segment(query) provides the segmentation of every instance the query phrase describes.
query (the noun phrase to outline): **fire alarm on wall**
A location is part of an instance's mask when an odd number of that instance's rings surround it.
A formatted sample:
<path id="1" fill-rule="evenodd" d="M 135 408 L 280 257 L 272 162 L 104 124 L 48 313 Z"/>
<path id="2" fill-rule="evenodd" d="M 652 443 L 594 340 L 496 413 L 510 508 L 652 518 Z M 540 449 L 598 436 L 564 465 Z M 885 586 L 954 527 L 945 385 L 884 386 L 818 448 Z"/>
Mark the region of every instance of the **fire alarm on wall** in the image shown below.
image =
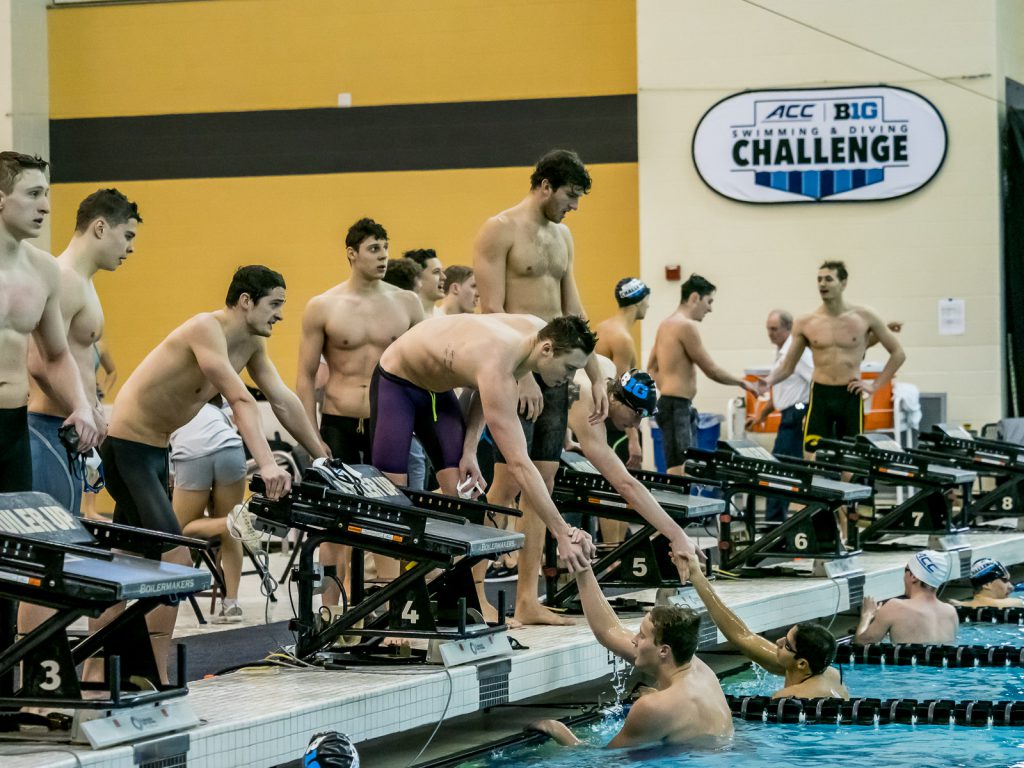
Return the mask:
<path id="1" fill-rule="evenodd" d="M 665 278 L 669 281 L 679 281 L 681 278 L 681 268 L 679 264 L 665 265 Z"/>

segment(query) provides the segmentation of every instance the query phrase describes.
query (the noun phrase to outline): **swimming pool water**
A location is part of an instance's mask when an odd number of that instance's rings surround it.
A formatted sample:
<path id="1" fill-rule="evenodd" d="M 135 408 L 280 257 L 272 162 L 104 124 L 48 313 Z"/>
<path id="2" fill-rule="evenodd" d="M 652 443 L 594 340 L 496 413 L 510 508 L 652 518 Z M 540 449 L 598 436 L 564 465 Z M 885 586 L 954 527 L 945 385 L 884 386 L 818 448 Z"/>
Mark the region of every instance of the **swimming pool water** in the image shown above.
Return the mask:
<path id="1" fill-rule="evenodd" d="M 1024 700 L 1024 669 L 1017 667 L 942 668 L 938 667 L 853 664 L 843 664 L 844 682 L 852 698 L 892 698 L 980 700 Z M 770 674 L 757 666 L 723 679 L 722 684 L 724 692 L 738 696 L 769 696 L 783 687 L 783 678 Z"/>
<path id="2" fill-rule="evenodd" d="M 962 622 L 957 637 L 957 645 L 983 645 L 988 646 L 1001 645 L 1024 646 L 1024 627 L 1014 624 Z"/>
<path id="3" fill-rule="evenodd" d="M 552 742 L 509 750 L 486 759 L 464 764 L 464 768 L 524 768 L 529 765 L 550 768 L 671 768 L 686 766 L 701 768 L 827 768 L 832 765 L 851 768 L 1024 768 L 1024 729 L 1014 728 L 977 729 L 962 727 L 891 725 L 879 726 L 784 725 L 735 721 L 735 735 L 731 744 L 714 752 L 697 752 L 680 747 L 667 747 L 645 750 L 607 750 L 597 754 L 596 749 L 604 746 L 622 726 L 618 718 L 610 718 L 594 725 L 577 728 L 576 733 L 588 746 L 565 748 Z"/>

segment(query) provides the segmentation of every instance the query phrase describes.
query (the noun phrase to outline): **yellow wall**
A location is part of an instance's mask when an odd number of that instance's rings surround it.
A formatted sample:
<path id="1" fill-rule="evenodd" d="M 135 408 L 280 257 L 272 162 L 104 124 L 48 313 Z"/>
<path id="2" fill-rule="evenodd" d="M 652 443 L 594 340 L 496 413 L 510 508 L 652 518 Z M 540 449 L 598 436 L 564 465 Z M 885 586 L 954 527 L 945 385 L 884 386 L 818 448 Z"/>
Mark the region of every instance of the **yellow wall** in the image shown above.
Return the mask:
<path id="1" fill-rule="evenodd" d="M 395 0 L 355 3 L 332 0 L 222 0 L 56 9 L 50 11 L 51 118 L 236 111 L 336 106 L 338 92 L 352 92 L 354 105 L 561 97 L 636 93 L 635 4 L 630 0 Z M 411 247 L 435 247 L 446 264 L 468 263 L 475 234 L 485 218 L 518 202 L 528 190 L 530 167 L 519 168 L 111 183 L 138 202 L 145 220 L 136 243 L 137 253 L 115 274 L 98 275 L 97 284 L 107 315 L 107 339 L 124 377 L 167 332 L 193 314 L 220 306 L 233 268 L 246 263 L 264 263 L 283 272 L 289 287 L 285 323 L 277 328 L 270 349 L 287 382 L 294 381 L 301 311 L 307 300 L 348 275 L 342 240 L 350 223 L 369 214 L 389 229 L 393 255 Z M 589 314 L 597 321 L 613 312 L 612 288 L 619 277 L 639 272 L 636 164 L 591 166 L 595 188 L 568 221 L 577 242 L 577 277 Z M 101 184 L 56 184 L 54 189 L 53 241 L 57 250 L 70 234 L 76 203 Z"/>
<path id="2" fill-rule="evenodd" d="M 334 0 L 206 0 L 202 1 L 55 9 L 50 11 L 51 118 L 233 111 L 337 106 L 338 93 L 352 93 L 354 106 L 620 94 L 636 91 L 635 3 L 630 0 L 366 0 L 351 3 Z"/>
<path id="3" fill-rule="evenodd" d="M 123 379 L 168 332 L 194 313 L 220 307 L 234 267 L 250 263 L 262 263 L 284 273 L 289 290 L 284 323 L 276 327 L 269 348 L 287 383 L 294 383 L 301 313 L 307 299 L 345 278 L 349 272 L 343 242 L 347 227 L 361 216 L 370 215 L 389 230 L 392 256 L 410 248 L 434 247 L 445 264 L 470 263 L 472 241 L 485 218 L 519 201 L 529 188 L 529 168 L 140 182 L 118 185 L 140 207 L 144 220 L 136 240 L 136 251 L 116 273 L 97 275 L 96 284 L 107 315 L 106 335 Z M 622 274 L 637 271 L 636 164 L 593 166 L 594 189 L 569 218 L 577 249 L 576 276 L 589 313 L 598 320 L 614 312 L 613 286 Z M 55 242 L 71 234 L 76 204 L 97 186 L 92 184 L 64 184 L 53 188 Z"/>
<path id="4" fill-rule="evenodd" d="M 697 270 L 719 286 L 714 313 L 704 321 L 703 337 L 716 360 L 732 372 L 771 362 L 773 353 L 764 330 L 765 315 L 776 306 L 803 314 L 819 304 L 814 282 L 817 266 L 826 258 L 845 259 L 851 274 L 846 296 L 853 303 L 871 305 L 886 318 L 906 321 L 901 338 L 909 358 L 898 376 L 928 392 L 948 392 L 948 417 L 981 425 L 1002 413 L 1000 192 L 997 100 L 1005 87 L 997 72 L 997 11 L 1003 0 L 859 0 L 855 3 L 824 3 L 817 0 L 773 0 L 763 5 L 884 55 L 897 58 L 951 82 L 933 78 L 738 0 L 640 0 L 638 7 L 638 65 L 642 275 L 653 284 L 653 304 L 643 331 L 648 347 L 657 325 L 678 303 L 679 284 L 664 281 L 663 265 L 681 261 L 684 275 Z M 725 199 L 706 187 L 695 171 L 691 155 L 692 134 L 704 113 L 720 99 L 745 89 L 876 84 L 904 86 L 932 100 L 946 121 L 949 139 L 945 165 L 927 187 L 899 200 L 865 203 L 780 205 L 750 205 Z M 937 334 L 937 301 L 945 296 L 967 299 L 967 333 L 959 337 Z M 726 400 L 739 392 L 701 379 L 697 407 L 723 413 Z M 1005 44 L 1019 46 L 1020 34 L 1003 31 Z"/>

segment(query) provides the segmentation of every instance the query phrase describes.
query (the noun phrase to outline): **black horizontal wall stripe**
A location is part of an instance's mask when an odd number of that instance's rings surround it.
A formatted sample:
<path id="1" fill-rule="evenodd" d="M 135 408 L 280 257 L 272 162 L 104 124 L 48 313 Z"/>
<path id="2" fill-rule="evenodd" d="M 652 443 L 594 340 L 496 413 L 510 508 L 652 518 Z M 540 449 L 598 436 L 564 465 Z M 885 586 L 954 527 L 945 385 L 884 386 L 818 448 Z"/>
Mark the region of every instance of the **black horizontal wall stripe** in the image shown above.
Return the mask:
<path id="1" fill-rule="evenodd" d="M 59 183 L 136 180 L 482 168 L 532 165 L 546 150 L 556 147 L 574 148 L 586 163 L 637 162 L 637 133 L 636 94 L 610 96 L 408 105 L 50 120 L 52 182 Z"/>

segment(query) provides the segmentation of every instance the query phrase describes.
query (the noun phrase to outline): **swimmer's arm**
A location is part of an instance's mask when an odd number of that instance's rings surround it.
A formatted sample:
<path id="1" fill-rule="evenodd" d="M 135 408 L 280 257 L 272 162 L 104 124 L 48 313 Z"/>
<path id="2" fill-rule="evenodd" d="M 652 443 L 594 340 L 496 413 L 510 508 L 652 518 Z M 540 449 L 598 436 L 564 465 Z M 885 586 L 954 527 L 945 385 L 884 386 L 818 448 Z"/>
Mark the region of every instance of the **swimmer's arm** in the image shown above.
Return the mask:
<path id="1" fill-rule="evenodd" d="M 263 341 L 248 362 L 247 369 L 253 380 L 269 401 L 275 415 L 288 432 L 300 443 L 313 458 L 326 457 L 324 446 L 314 426 L 315 421 L 310 421 L 299 397 L 285 385 L 272 361 L 267 354 Z"/>
<path id="2" fill-rule="evenodd" d="M 670 730 L 672 722 L 681 714 L 658 705 L 655 696 L 644 696 L 634 702 L 619 733 L 607 744 L 607 748 L 615 748 L 641 746 L 660 742 Z"/>
<path id="3" fill-rule="evenodd" d="M 40 319 L 32 334 L 32 338 L 39 353 L 40 372 L 60 403 L 71 414 L 91 411 L 95 393 L 89 398 L 85 391 L 80 373 L 67 345 L 67 333 L 60 307 L 59 280 L 59 267 L 51 260 L 42 266 L 40 273 L 46 284 L 49 294 Z M 102 434 L 105 426 L 96 425 Z M 90 414 L 89 422 L 95 421 Z"/>
<path id="4" fill-rule="evenodd" d="M 505 313 L 507 258 L 513 242 L 511 229 L 495 217 L 485 223 L 480 232 L 474 245 L 473 266 L 479 297 L 480 313 Z"/>
<path id="5" fill-rule="evenodd" d="M 402 291 L 399 295 L 399 300 L 405 302 L 410 319 L 410 328 L 428 318 L 426 318 L 422 304 L 417 294 L 411 291 Z"/>
<path id="6" fill-rule="evenodd" d="M 574 246 L 571 233 L 567 226 L 561 226 L 567 249 L 567 261 L 566 270 L 562 278 L 560 288 L 562 308 L 562 315 L 577 315 L 587 320 L 586 313 L 581 300 L 574 275 Z"/>
<path id="7" fill-rule="evenodd" d="M 743 621 L 724 604 L 713 588 L 700 567 L 695 567 L 692 557 L 690 559 L 689 576 L 692 583 L 714 622 L 730 642 L 738 648 L 745 656 L 758 664 L 770 673 L 781 675 L 785 674 L 785 668 L 778 662 L 776 646 L 765 638 L 751 631 Z"/>
<path id="8" fill-rule="evenodd" d="M 624 627 L 605 597 L 591 568 L 586 568 L 576 575 L 579 596 L 586 620 L 596 639 L 603 647 L 630 663 L 635 663 L 636 649 L 633 643 L 634 634 Z"/>
<path id="9" fill-rule="evenodd" d="M 631 509 L 635 510 L 672 544 L 673 549 L 684 553 L 695 551 L 694 545 L 684 532 L 660 506 L 651 494 L 626 468 L 616 453 L 607 443 L 606 429 L 603 423 L 596 425 L 590 424 L 587 418 L 586 403 L 576 402 L 570 410 L 569 423 L 581 446 L 584 455 L 623 498 Z"/>
<path id="10" fill-rule="evenodd" d="M 262 424 L 255 400 L 230 362 L 226 341 L 218 322 L 211 316 L 197 318 L 185 332 L 185 340 L 196 359 L 202 373 L 225 399 L 230 406 L 235 424 L 245 444 L 256 463 L 262 469 L 276 465 L 270 448 L 262 429 Z"/>
<path id="11" fill-rule="evenodd" d="M 475 454 L 485 425 L 483 408 L 481 399 L 477 390 L 469 390 L 469 399 L 465 417 L 466 425 L 463 453 Z"/>
<path id="12" fill-rule="evenodd" d="M 317 424 L 316 413 L 316 378 L 325 341 L 324 319 L 322 312 L 322 304 L 316 298 L 308 303 L 303 315 L 298 360 L 298 370 L 296 384 L 296 391 L 307 419 L 313 424 Z"/>
<path id="13" fill-rule="evenodd" d="M 494 442 L 506 460 L 506 466 L 521 489 L 523 497 L 535 511 L 558 542 L 559 552 L 564 555 L 570 574 L 586 567 L 595 551 L 591 538 L 586 532 L 572 528 L 565 522 L 550 496 L 540 473 L 529 457 L 524 434 L 517 415 L 518 389 L 510 370 L 502 370 L 502 366 L 495 360 L 486 370 L 479 373 L 477 381 L 484 414 Z"/>
<path id="14" fill-rule="evenodd" d="M 679 333 L 679 339 L 690 359 L 712 380 L 723 385 L 746 387 L 747 382 L 731 375 L 718 366 L 713 360 L 703 343 L 695 323 L 688 322 L 681 325 Z"/>
<path id="15" fill-rule="evenodd" d="M 877 608 L 873 600 L 869 597 L 865 596 L 860 619 L 853 642 L 860 644 L 876 643 L 884 639 L 890 630 L 897 610 L 897 601 L 890 601 Z"/>
<path id="16" fill-rule="evenodd" d="M 906 357 L 901 345 L 895 335 L 875 312 L 869 309 L 863 309 L 863 314 L 869 325 L 869 332 L 873 332 L 882 346 L 888 351 L 889 357 L 883 369 L 878 376 L 872 383 L 872 391 L 877 391 L 890 381 L 905 361 Z"/>

